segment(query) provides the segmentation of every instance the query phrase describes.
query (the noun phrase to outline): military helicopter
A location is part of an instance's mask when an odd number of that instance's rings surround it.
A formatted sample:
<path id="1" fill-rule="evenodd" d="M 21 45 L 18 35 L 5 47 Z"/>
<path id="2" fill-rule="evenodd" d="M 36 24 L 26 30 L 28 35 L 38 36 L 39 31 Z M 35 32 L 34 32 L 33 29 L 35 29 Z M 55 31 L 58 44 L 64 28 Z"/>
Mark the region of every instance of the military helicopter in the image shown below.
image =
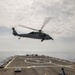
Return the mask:
<path id="1" fill-rule="evenodd" d="M 49 17 L 47 20 L 45 20 L 40 30 L 29 27 L 21 25 L 18 26 L 23 27 L 33 30 L 35 30 L 31 32 L 26 34 L 18 34 L 15 29 L 16 28 L 12 27 L 14 37 L 15 36 L 19 36 L 18 40 L 19 39 L 22 37 L 24 37 L 36 39 L 41 39 L 41 43 L 42 42 L 45 40 L 53 40 L 53 38 L 47 34 L 42 31 L 42 30 L 48 22 L 49 21 Z M 35 31 L 35 32 L 34 33 L 34 31 Z"/>

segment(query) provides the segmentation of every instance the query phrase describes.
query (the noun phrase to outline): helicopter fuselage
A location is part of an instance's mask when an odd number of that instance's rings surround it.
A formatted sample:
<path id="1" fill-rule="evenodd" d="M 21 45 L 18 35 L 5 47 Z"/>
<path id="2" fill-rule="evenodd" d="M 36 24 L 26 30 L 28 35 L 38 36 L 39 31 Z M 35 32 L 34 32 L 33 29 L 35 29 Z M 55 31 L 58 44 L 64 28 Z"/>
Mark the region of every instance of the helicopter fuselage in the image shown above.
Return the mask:
<path id="1" fill-rule="evenodd" d="M 22 37 L 24 37 L 36 39 L 41 39 L 41 41 L 46 40 L 51 40 L 49 39 L 53 40 L 53 38 L 47 34 L 42 32 L 32 32 L 25 34 L 18 34 L 15 30 L 15 28 L 12 28 L 13 32 L 14 37 L 15 36 L 19 36 L 19 38 Z"/>
<path id="2" fill-rule="evenodd" d="M 31 33 L 23 34 L 18 34 L 17 36 L 23 37 L 27 37 L 37 39 L 42 39 L 43 37 L 44 40 L 48 40 L 52 38 L 48 35 L 48 34 L 36 32 L 29 32 Z"/>

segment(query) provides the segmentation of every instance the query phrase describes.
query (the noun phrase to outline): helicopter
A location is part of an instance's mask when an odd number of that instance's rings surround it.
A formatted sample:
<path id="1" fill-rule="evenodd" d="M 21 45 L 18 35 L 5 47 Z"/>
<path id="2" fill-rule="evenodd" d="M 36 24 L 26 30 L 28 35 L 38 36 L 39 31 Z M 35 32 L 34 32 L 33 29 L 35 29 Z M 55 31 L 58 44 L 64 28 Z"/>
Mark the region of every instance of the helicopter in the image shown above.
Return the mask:
<path id="1" fill-rule="evenodd" d="M 16 28 L 12 27 L 13 33 L 11 33 L 15 36 L 19 36 L 18 40 L 19 39 L 22 37 L 24 37 L 36 39 L 41 39 L 41 43 L 42 42 L 45 40 L 53 40 L 53 38 L 47 34 L 42 31 L 42 30 L 48 22 L 50 20 L 48 19 L 45 21 L 44 22 L 40 30 L 29 27 L 21 25 L 18 26 L 23 27 L 33 30 L 35 30 L 31 32 L 26 34 L 18 34 L 15 29 Z M 34 33 L 34 31 L 35 31 L 35 32 Z"/>

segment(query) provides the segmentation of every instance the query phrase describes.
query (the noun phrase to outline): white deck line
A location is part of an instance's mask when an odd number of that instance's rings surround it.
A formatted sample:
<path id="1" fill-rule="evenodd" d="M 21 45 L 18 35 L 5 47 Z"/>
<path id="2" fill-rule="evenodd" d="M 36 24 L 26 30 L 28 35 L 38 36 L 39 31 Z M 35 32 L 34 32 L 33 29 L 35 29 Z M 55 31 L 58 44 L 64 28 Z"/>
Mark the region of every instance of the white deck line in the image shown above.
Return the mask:
<path id="1" fill-rule="evenodd" d="M 38 63 L 34 62 L 29 62 L 26 60 L 23 61 L 30 64 L 48 64 L 52 63 L 52 61 L 40 63 L 36 62 Z"/>
<path id="2" fill-rule="evenodd" d="M 58 65 L 60 66 L 30 66 L 24 67 L 24 66 L 18 68 L 30 68 L 42 67 L 65 67 L 73 69 L 75 69 L 75 68 L 68 66 L 62 66 Z M 7 67 L 8 69 L 13 68 L 17 68 L 19 67 Z"/>
<path id="3" fill-rule="evenodd" d="M 4 68 L 7 68 L 10 63 L 17 57 L 15 56 Z"/>

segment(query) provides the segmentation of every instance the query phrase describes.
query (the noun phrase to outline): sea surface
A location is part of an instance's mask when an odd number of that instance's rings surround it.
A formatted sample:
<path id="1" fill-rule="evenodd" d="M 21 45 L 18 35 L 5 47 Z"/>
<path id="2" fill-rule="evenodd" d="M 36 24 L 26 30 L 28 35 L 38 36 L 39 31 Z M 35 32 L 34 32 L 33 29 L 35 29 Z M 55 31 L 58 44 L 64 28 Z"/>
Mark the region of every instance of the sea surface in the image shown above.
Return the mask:
<path id="1" fill-rule="evenodd" d="M 69 61 L 74 61 L 75 63 L 75 53 L 73 52 L 62 52 L 56 51 L 58 52 L 53 52 L 49 51 L 51 52 L 47 51 L 39 51 L 41 52 L 35 51 L 0 51 L 0 62 L 4 60 L 9 57 L 17 55 L 22 55 L 31 54 L 29 55 L 33 54 L 44 55 L 58 58 L 62 59 L 71 60 Z"/>

